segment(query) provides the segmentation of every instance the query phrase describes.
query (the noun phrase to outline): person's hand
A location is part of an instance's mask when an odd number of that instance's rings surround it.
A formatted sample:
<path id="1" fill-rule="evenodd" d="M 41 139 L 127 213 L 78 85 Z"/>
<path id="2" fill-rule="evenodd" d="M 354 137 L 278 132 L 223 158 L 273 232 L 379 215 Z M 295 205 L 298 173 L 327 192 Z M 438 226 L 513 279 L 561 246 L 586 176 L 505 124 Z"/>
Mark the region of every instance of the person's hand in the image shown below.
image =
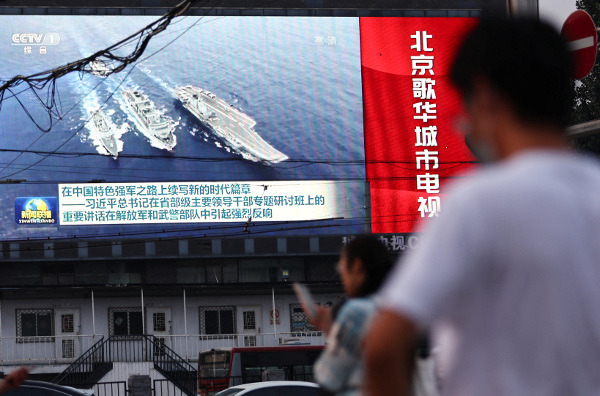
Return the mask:
<path id="1" fill-rule="evenodd" d="M 313 325 L 327 334 L 330 331 L 333 321 L 331 313 L 331 310 L 328 306 L 327 308 L 320 305 L 315 305 L 314 309 L 316 314 L 312 317 L 308 314 L 305 308 L 305 312 L 310 321 Z"/>
<path id="2" fill-rule="evenodd" d="M 1 380 L 0 385 L 0 394 L 5 392 L 8 390 L 21 386 L 28 376 L 29 372 L 25 367 L 21 367 L 12 371 Z"/>

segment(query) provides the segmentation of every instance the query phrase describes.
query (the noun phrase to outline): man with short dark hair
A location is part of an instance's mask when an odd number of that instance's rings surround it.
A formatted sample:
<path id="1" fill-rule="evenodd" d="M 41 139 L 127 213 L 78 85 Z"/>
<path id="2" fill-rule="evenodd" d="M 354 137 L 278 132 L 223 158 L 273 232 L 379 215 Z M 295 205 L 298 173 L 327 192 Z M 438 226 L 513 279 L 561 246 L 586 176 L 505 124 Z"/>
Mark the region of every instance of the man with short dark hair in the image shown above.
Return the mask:
<path id="1" fill-rule="evenodd" d="M 488 20 L 481 23 L 466 40 L 457 57 L 451 77 L 464 96 L 469 142 L 474 152 L 493 164 L 484 165 L 474 175 L 451 186 L 441 216 L 425 231 L 420 248 L 403 258 L 379 294 L 381 311 L 373 323 L 366 341 L 366 386 L 368 395 L 409 394 L 414 345 L 418 330 L 433 329 L 441 351 L 446 375 L 442 385 L 443 394 L 460 396 L 531 395 L 600 395 L 600 223 L 600 167 L 595 160 L 575 154 L 568 147 L 565 130 L 571 106 L 570 55 L 557 33 L 543 23 L 526 20 Z"/>

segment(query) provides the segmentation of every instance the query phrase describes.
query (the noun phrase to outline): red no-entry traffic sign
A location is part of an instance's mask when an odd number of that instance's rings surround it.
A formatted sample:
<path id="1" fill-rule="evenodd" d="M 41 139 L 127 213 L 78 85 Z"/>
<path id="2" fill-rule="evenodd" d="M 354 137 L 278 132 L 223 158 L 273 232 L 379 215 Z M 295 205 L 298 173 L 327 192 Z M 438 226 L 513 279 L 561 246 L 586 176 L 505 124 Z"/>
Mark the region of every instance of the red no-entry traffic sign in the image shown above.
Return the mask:
<path id="1" fill-rule="evenodd" d="M 577 10 L 570 15 L 565 22 L 561 31 L 561 35 L 566 42 L 574 58 L 574 78 L 581 79 L 589 74 L 596 60 L 597 46 L 597 35 L 596 28 L 589 14 L 582 10 Z"/>

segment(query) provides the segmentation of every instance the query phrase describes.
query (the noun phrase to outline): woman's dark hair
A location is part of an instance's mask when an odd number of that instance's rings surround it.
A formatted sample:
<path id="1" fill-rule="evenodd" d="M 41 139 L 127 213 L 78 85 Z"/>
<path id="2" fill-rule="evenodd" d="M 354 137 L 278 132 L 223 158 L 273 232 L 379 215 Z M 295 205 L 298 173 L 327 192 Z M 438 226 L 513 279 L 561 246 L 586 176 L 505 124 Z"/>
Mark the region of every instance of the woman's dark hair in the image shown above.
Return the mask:
<path id="1" fill-rule="evenodd" d="M 360 259 L 363 265 L 366 274 L 366 278 L 358 296 L 362 297 L 370 295 L 374 293 L 379 289 L 393 265 L 393 263 L 388 253 L 387 249 L 379 239 L 372 235 L 360 235 L 348 243 L 342 250 L 347 259 L 347 264 L 350 268 L 354 265 L 356 259 Z"/>

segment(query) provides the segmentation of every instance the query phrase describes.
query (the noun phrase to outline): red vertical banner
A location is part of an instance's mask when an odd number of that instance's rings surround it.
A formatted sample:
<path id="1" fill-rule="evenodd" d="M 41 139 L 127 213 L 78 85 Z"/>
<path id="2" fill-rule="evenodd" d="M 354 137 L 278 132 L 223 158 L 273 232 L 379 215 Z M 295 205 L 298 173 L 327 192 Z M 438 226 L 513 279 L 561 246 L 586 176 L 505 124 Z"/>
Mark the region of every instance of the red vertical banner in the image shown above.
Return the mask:
<path id="1" fill-rule="evenodd" d="M 362 74 L 365 128 L 365 152 L 367 179 L 370 183 L 372 231 L 376 233 L 404 233 L 413 231 L 416 222 L 437 216 L 443 209 L 443 186 L 446 181 L 469 168 L 474 160 L 461 136 L 455 132 L 456 120 L 461 111 L 461 98 L 450 82 L 449 74 L 453 59 L 464 37 L 479 21 L 474 18 L 408 18 L 360 18 Z"/>

